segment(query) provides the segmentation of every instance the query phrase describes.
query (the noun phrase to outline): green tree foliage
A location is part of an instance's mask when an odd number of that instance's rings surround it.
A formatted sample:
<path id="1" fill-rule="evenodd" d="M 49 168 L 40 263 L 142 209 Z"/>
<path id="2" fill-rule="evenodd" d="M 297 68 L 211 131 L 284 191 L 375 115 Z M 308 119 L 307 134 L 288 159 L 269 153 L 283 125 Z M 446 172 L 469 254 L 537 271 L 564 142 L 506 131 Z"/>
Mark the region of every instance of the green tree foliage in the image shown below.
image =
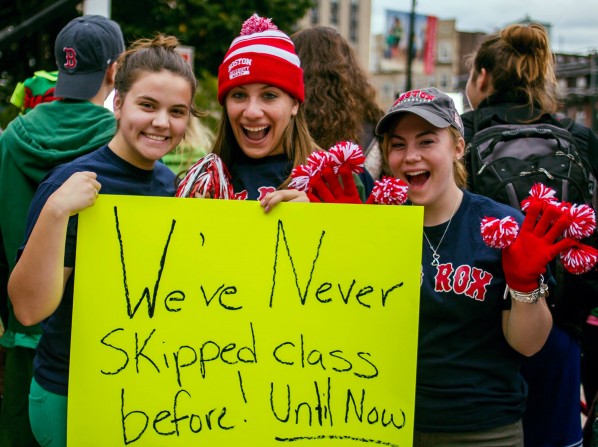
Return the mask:
<path id="1" fill-rule="evenodd" d="M 125 36 L 128 41 L 141 37 L 147 37 L 157 31 L 177 36 L 184 45 L 194 46 L 195 50 L 195 67 L 198 74 L 203 70 L 216 75 L 219 65 L 231 42 L 239 33 L 243 22 L 255 12 L 262 16 L 272 18 L 274 23 L 282 30 L 289 33 L 293 32 L 298 21 L 312 4 L 314 0 L 183 0 L 160 0 L 156 1 L 142 0 L 113 1 L 112 17 L 121 24 Z"/>
<path id="2" fill-rule="evenodd" d="M 177 36 L 182 44 L 194 47 L 195 60 L 194 66 L 197 77 L 202 79 L 201 85 L 212 85 L 220 63 L 232 40 L 239 34 L 243 21 L 255 12 L 262 16 L 271 18 L 280 29 L 292 34 L 298 21 L 313 4 L 314 0 L 115 0 L 111 3 L 111 17 L 121 25 L 127 44 L 141 37 L 150 37 L 158 32 Z M 32 75 L 34 71 L 41 69 L 54 70 L 53 42 L 60 29 L 71 19 L 82 13 L 82 2 L 63 0 L 13 0 L 7 3 L 0 16 L 0 127 L 5 127 L 8 121 L 5 117 L 15 114 L 8 102 L 16 83 Z M 40 18 L 16 35 L 5 37 L 10 27 L 17 27 L 44 10 L 50 10 L 58 3 L 62 6 L 51 11 L 51 17 Z M 211 107 L 211 100 L 199 106 L 205 110 Z M 211 94 L 209 87 L 203 94 Z"/>
<path id="3" fill-rule="evenodd" d="M 73 18 L 81 14 L 77 6 L 78 0 L 12 0 L 2 2 L 0 17 L 0 128 L 4 128 L 7 124 L 19 111 L 8 102 L 17 83 L 31 76 L 38 70 L 46 70 L 50 71 L 56 69 L 53 52 L 54 40 L 60 29 Z"/>

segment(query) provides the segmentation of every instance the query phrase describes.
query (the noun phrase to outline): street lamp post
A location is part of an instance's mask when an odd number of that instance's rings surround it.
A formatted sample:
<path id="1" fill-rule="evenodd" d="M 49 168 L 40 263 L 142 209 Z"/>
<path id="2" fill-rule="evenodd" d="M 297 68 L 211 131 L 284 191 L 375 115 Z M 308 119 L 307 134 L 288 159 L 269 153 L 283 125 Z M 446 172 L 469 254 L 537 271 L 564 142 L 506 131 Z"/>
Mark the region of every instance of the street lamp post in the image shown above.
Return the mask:
<path id="1" fill-rule="evenodd" d="M 596 60 L 597 54 L 596 50 L 593 50 L 590 55 L 590 117 L 590 124 L 591 128 L 595 133 L 597 130 L 596 103 L 598 97 L 597 93 L 596 80 Z"/>
<path id="2" fill-rule="evenodd" d="M 411 9 L 409 20 L 409 33 L 407 51 L 407 68 L 406 87 L 406 91 L 410 91 L 412 88 L 412 65 L 414 54 L 414 40 L 415 32 L 414 28 L 415 24 L 415 16 L 416 0 L 412 0 L 412 4 Z"/>

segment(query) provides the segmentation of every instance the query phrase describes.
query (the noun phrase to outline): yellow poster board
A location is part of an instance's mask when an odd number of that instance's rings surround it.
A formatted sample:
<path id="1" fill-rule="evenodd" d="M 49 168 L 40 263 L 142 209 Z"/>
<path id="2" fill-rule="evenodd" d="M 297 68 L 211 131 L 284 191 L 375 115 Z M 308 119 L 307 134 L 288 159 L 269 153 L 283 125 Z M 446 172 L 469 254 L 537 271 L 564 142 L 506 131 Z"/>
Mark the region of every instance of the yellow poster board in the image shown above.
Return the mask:
<path id="1" fill-rule="evenodd" d="M 104 195 L 79 217 L 68 409 L 68 446 L 161 446 L 262 447 L 290 445 L 300 447 L 379 445 L 404 447 L 412 444 L 423 216 L 421 207 L 283 203 L 266 215 L 257 202 L 116 196 Z"/>

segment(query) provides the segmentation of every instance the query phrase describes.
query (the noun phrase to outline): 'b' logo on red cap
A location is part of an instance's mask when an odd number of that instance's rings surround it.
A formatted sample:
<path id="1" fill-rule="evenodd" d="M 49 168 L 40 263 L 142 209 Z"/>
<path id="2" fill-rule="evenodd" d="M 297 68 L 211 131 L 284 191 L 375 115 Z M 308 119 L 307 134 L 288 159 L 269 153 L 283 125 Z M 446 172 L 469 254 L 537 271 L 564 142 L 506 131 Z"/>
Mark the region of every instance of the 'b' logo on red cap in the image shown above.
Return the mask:
<path id="1" fill-rule="evenodd" d="M 66 63 L 65 61 L 64 67 L 67 69 L 73 69 L 77 66 L 76 54 L 75 50 L 72 48 L 66 47 L 62 49 L 65 53 Z"/>

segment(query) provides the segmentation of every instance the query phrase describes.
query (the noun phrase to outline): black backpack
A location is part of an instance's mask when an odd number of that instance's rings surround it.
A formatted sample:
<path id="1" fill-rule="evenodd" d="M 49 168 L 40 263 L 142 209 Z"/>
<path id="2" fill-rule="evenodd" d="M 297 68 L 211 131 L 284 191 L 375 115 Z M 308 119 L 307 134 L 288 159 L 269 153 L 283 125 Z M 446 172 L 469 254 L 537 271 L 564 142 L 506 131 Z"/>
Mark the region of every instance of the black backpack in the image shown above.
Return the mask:
<path id="1" fill-rule="evenodd" d="M 476 193 L 490 197 L 499 202 L 508 204 L 520 210 L 520 202 L 529 196 L 529 191 L 534 184 L 539 182 L 556 191 L 557 198 L 563 201 L 580 204 L 593 204 L 595 181 L 576 147 L 578 143 L 568 129 L 573 124 L 572 120 L 563 120 L 562 124 L 553 119 L 553 124 L 548 123 L 532 124 L 496 124 L 478 131 L 474 128 L 475 133 L 467 148 L 470 153 L 472 190 Z"/>
<path id="2" fill-rule="evenodd" d="M 591 205 L 596 209 L 595 179 L 588 165 L 577 147 L 587 147 L 589 137 L 581 131 L 576 139 L 569 131 L 573 124 L 572 120 L 565 118 L 560 121 L 547 115 L 543 118 L 547 123 L 525 124 L 510 124 L 499 121 L 495 116 L 480 122 L 479 109 L 474 114 L 474 135 L 465 150 L 469 152 L 471 191 L 520 209 L 520 202 L 528 197 L 532 186 L 539 182 L 556 191 L 556 198 L 562 201 Z M 579 276 L 566 272 L 558 258 L 550 265 L 557 284 L 548 299 L 556 321 L 578 334 L 588 310 L 596 305 L 598 286 L 596 271 Z M 597 232 L 583 242 L 598 248 Z"/>

